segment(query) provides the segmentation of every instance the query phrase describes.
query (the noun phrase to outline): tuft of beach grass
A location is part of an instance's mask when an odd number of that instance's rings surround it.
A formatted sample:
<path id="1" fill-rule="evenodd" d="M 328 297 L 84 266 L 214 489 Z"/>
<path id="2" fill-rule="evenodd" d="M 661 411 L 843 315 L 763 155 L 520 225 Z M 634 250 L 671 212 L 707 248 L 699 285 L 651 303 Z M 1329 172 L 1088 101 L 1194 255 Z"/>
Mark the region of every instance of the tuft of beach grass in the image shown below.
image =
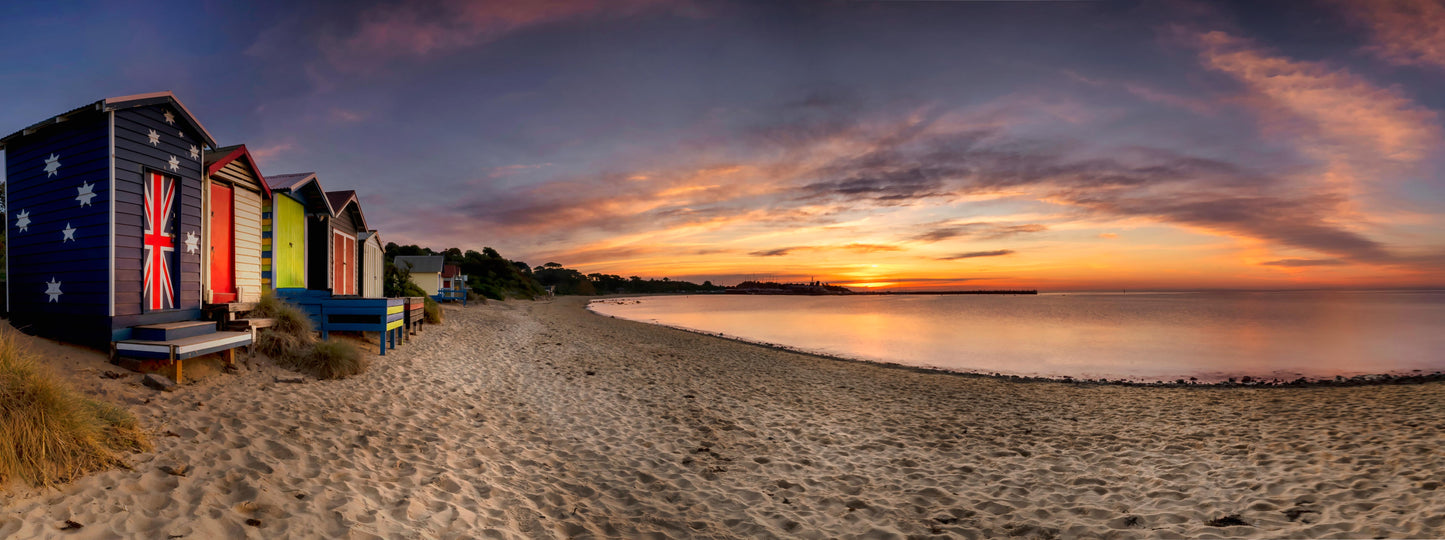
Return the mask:
<path id="1" fill-rule="evenodd" d="M 369 366 L 369 361 L 350 343 L 339 341 L 317 341 L 313 335 L 313 327 L 309 317 L 299 308 L 267 293 L 252 311 L 253 316 L 273 318 L 273 326 L 261 329 L 256 339 L 256 348 L 282 367 L 310 374 L 321 379 L 338 379 L 363 373 Z"/>
<path id="2" fill-rule="evenodd" d="M 424 297 L 424 319 L 427 324 L 441 324 L 443 321 L 443 313 L 439 303 L 429 297 Z"/>
<path id="3" fill-rule="evenodd" d="M 0 330 L 0 486 L 19 481 L 36 487 L 64 483 L 88 473 L 124 465 L 123 456 L 126 452 L 151 450 L 150 440 L 129 412 L 119 407 L 87 398 L 60 379 L 34 355 L 18 344 L 13 330 Z"/>

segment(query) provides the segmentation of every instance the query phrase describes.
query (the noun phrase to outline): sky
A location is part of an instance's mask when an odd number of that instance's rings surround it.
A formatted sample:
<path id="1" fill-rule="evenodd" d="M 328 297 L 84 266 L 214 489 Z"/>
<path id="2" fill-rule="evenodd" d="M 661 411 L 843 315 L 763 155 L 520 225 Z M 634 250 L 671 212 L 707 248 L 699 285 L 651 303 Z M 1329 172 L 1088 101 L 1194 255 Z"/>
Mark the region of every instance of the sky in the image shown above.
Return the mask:
<path id="1" fill-rule="evenodd" d="M 223 145 L 245 143 L 266 175 L 315 171 L 327 189 L 357 189 L 369 224 L 388 242 L 479 250 L 486 245 L 534 266 L 553 261 L 582 271 L 732 284 L 745 279 L 820 280 L 860 288 L 937 289 L 1035 288 L 1045 290 L 1445 286 L 1445 0 L 1241 2 L 744 2 L 697 0 L 542 0 L 530 2 L 333 2 L 0 3 L 2 131 L 7 133 L 103 97 L 171 90 Z"/>

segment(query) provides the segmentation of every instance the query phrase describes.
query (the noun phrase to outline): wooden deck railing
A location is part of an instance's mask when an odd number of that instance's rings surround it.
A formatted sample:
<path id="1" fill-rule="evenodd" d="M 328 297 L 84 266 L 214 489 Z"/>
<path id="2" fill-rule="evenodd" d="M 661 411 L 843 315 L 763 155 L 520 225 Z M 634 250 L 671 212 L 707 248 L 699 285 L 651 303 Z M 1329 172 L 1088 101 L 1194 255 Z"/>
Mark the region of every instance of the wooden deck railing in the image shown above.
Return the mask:
<path id="1" fill-rule="evenodd" d="M 394 348 L 404 335 L 406 300 L 401 298 L 366 298 L 350 296 L 332 296 L 329 291 L 298 289 L 276 289 L 276 295 L 281 299 L 296 305 L 306 312 L 321 334 L 322 339 L 328 339 L 330 331 L 378 332 L 380 336 L 380 354 L 385 355 L 388 348 Z"/>

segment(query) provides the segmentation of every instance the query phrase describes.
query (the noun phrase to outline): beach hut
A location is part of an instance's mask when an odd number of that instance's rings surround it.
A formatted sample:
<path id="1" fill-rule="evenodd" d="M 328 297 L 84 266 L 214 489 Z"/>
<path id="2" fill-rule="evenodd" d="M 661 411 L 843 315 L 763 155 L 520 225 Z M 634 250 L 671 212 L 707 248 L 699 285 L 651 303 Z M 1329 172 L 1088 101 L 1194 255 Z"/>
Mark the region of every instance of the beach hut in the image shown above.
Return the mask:
<path id="1" fill-rule="evenodd" d="M 273 195 L 263 214 L 263 279 L 265 287 L 272 290 L 294 288 L 329 291 L 332 287 L 330 224 L 334 211 L 314 172 L 296 174 L 274 175 L 268 178 Z"/>
<path id="2" fill-rule="evenodd" d="M 458 265 L 445 264 L 440 275 L 440 286 L 435 297 L 436 301 L 459 301 L 466 305 L 467 275 L 462 274 Z"/>
<path id="3" fill-rule="evenodd" d="M 436 296 L 441 288 L 442 279 L 441 275 L 445 266 L 445 257 L 440 255 L 432 256 L 396 256 L 393 264 L 400 270 L 409 271 L 411 280 L 430 296 Z"/>
<path id="4" fill-rule="evenodd" d="M 253 303 L 259 300 L 262 290 L 262 222 L 263 204 L 271 198 L 270 188 L 244 144 L 216 149 L 206 155 L 205 163 L 208 185 L 204 192 L 209 233 L 204 255 L 209 259 L 203 267 L 203 278 L 212 304 Z"/>
<path id="5" fill-rule="evenodd" d="M 379 352 L 384 355 L 389 348 L 394 348 L 403 333 L 405 301 L 401 299 L 363 298 L 357 296 L 358 277 L 356 232 L 368 230 L 354 192 L 344 191 L 326 193 L 314 173 L 302 173 L 269 177 L 274 203 L 268 213 L 272 287 L 279 298 L 296 305 L 306 312 L 324 340 L 334 331 L 376 332 L 381 336 Z"/>
<path id="6" fill-rule="evenodd" d="M 359 272 L 358 281 L 360 288 L 360 295 L 369 298 L 379 298 L 384 297 L 383 282 L 384 249 L 378 231 L 370 230 L 358 233 L 358 239 L 361 245 L 360 253 L 361 261 L 358 267 Z"/>
<path id="7" fill-rule="evenodd" d="M 120 356 L 176 360 L 250 344 L 250 333 L 216 333 L 214 324 L 200 321 L 203 298 L 203 251 L 207 230 L 203 210 L 205 186 L 204 152 L 216 143 L 190 111 L 169 91 L 104 99 L 59 114 L 0 139 L 0 148 L 6 151 L 7 302 L 12 324 L 28 332 L 96 346 L 112 343 Z"/>
<path id="8" fill-rule="evenodd" d="M 334 212 L 330 220 L 330 238 L 332 249 L 331 260 L 333 285 L 332 290 L 334 295 L 360 295 L 359 279 L 360 273 L 359 234 L 368 231 L 355 190 L 326 192 L 326 195 Z"/>

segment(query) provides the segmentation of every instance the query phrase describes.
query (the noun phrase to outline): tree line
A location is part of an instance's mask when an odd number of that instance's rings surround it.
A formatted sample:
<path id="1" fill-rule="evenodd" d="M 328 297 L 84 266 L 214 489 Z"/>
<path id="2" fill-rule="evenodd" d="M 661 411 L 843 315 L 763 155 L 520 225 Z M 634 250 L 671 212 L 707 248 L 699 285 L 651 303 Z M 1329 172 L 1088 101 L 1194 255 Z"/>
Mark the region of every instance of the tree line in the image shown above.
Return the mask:
<path id="1" fill-rule="evenodd" d="M 578 295 L 701 292 L 723 291 L 725 287 L 713 285 L 709 280 L 701 284 L 667 278 L 645 280 L 637 276 L 624 278 L 618 275 L 596 273 L 586 274 L 554 262 L 532 267 L 522 261 L 508 260 L 491 247 L 484 247 L 481 252 L 451 248 L 439 251 L 416 245 L 399 245 L 393 242 L 385 245 L 385 262 L 384 291 L 387 296 L 425 296 L 409 278 L 409 272 L 397 268 L 393 263 L 396 256 L 443 256 L 446 264 L 457 265 L 463 275 L 467 276 L 467 287 L 471 292 L 487 298 L 500 300 L 510 297 L 531 299 L 545 294 L 550 286 L 556 295 Z"/>

